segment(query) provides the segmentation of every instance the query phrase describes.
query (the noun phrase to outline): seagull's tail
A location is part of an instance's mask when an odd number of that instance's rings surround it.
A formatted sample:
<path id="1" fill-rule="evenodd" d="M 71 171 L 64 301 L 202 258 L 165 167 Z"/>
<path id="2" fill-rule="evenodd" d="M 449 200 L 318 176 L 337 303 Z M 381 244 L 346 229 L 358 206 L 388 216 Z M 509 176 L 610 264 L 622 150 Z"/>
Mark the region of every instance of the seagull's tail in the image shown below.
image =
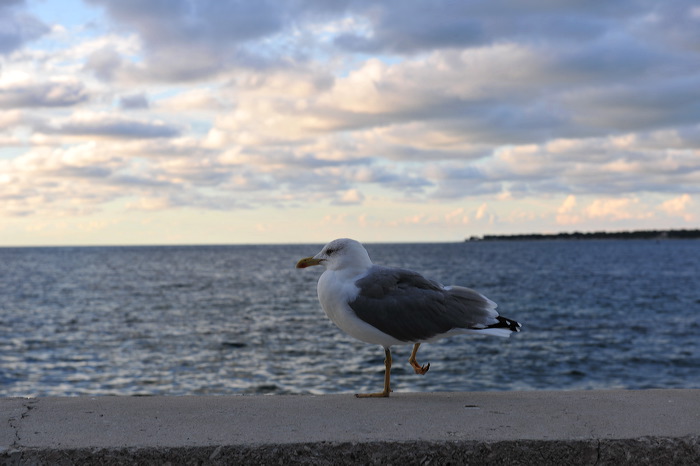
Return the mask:
<path id="1" fill-rule="evenodd" d="M 500 316 L 495 317 L 498 321 L 497 323 L 490 325 L 483 329 L 478 331 L 478 333 L 490 335 L 495 336 L 505 337 L 509 337 L 513 332 L 519 332 L 521 328 L 521 324 L 516 321 Z"/>
<path id="2" fill-rule="evenodd" d="M 516 321 L 500 316 L 497 317 L 498 322 L 487 327 L 488 328 L 502 328 L 510 330 L 512 332 L 519 332 L 521 328 L 521 324 Z"/>

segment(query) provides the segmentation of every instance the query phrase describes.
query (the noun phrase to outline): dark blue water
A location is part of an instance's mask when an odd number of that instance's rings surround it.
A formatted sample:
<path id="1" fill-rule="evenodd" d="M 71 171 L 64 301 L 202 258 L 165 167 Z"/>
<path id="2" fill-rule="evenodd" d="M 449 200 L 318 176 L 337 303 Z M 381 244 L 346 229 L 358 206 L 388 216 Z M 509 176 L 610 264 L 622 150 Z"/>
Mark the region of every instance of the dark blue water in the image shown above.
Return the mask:
<path id="1" fill-rule="evenodd" d="M 69 248 L 0 248 L 0 396 L 285 393 L 349 393 L 381 389 L 383 350 L 348 338 L 325 318 L 316 298 L 315 287 L 321 268 L 295 270 L 297 259 L 317 253 L 321 246 L 284 246 Z M 509 339 L 475 336 L 461 336 L 422 346 L 418 362 L 432 364 L 426 376 L 415 375 L 406 362 L 411 347 L 395 347 L 392 385 L 395 391 L 519 390 L 622 388 L 700 388 L 700 241 L 612 241 L 479 242 L 457 244 L 367 245 L 374 262 L 411 268 L 443 283 L 474 287 L 499 303 L 500 313 L 523 323 L 523 332 Z"/>

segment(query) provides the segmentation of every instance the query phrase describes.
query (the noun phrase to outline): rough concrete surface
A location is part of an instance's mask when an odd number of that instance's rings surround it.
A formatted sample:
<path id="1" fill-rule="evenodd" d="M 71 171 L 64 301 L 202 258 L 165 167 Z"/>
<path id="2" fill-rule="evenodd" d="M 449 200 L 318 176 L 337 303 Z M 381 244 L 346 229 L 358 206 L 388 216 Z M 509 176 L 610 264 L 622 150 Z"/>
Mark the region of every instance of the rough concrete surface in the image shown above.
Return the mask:
<path id="1" fill-rule="evenodd" d="M 294 396 L 82 397 L 25 399 L 0 397 L 0 412 L 4 418 L 0 433 L 0 464 L 162 464 L 468 464 L 700 464 L 700 390 L 605 391 L 511 392 L 396 394 L 387 399 L 357 399 L 350 395 Z"/>

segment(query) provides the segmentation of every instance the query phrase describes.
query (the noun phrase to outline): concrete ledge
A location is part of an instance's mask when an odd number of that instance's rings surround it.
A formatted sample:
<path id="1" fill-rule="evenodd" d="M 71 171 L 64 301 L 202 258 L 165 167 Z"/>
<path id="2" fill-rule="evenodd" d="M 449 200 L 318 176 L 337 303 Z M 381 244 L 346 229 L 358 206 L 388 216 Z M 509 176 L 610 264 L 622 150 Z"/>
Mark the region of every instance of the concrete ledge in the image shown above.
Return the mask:
<path id="1" fill-rule="evenodd" d="M 161 397 L 91 397 L 26 399 L 12 398 L 0 399 L 0 412 L 4 418 L 0 429 L 0 464 L 125 464 L 129 463 L 218 464 L 246 463 L 265 464 L 448 464 L 476 463 L 529 464 L 700 464 L 700 390 L 665 390 L 619 391 L 509 392 L 394 394 L 390 399 L 357 399 L 350 395 L 294 396 Z"/>

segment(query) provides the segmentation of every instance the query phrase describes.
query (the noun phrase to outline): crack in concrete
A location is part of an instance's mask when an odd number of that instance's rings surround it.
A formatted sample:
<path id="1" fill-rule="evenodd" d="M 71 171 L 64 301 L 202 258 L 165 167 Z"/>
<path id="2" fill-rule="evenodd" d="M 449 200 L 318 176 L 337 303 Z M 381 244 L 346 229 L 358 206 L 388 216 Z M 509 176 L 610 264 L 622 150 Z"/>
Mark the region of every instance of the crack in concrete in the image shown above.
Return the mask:
<path id="1" fill-rule="evenodd" d="M 35 406 L 38 401 L 37 399 L 28 399 L 21 404 L 24 409 L 20 414 L 18 419 L 14 417 L 9 419 L 8 422 L 10 426 L 14 431 L 14 438 L 13 442 L 10 446 L 14 449 L 21 448 L 20 440 L 21 442 L 20 432 L 22 420 L 28 417 L 31 410 L 35 408 Z"/>
<path id="2" fill-rule="evenodd" d="M 9 426 L 13 429 L 14 433 L 14 439 L 12 444 L 10 444 L 10 447 L 16 447 L 20 439 L 19 434 L 19 421 L 18 419 L 14 417 L 9 417 L 8 422 Z"/>

